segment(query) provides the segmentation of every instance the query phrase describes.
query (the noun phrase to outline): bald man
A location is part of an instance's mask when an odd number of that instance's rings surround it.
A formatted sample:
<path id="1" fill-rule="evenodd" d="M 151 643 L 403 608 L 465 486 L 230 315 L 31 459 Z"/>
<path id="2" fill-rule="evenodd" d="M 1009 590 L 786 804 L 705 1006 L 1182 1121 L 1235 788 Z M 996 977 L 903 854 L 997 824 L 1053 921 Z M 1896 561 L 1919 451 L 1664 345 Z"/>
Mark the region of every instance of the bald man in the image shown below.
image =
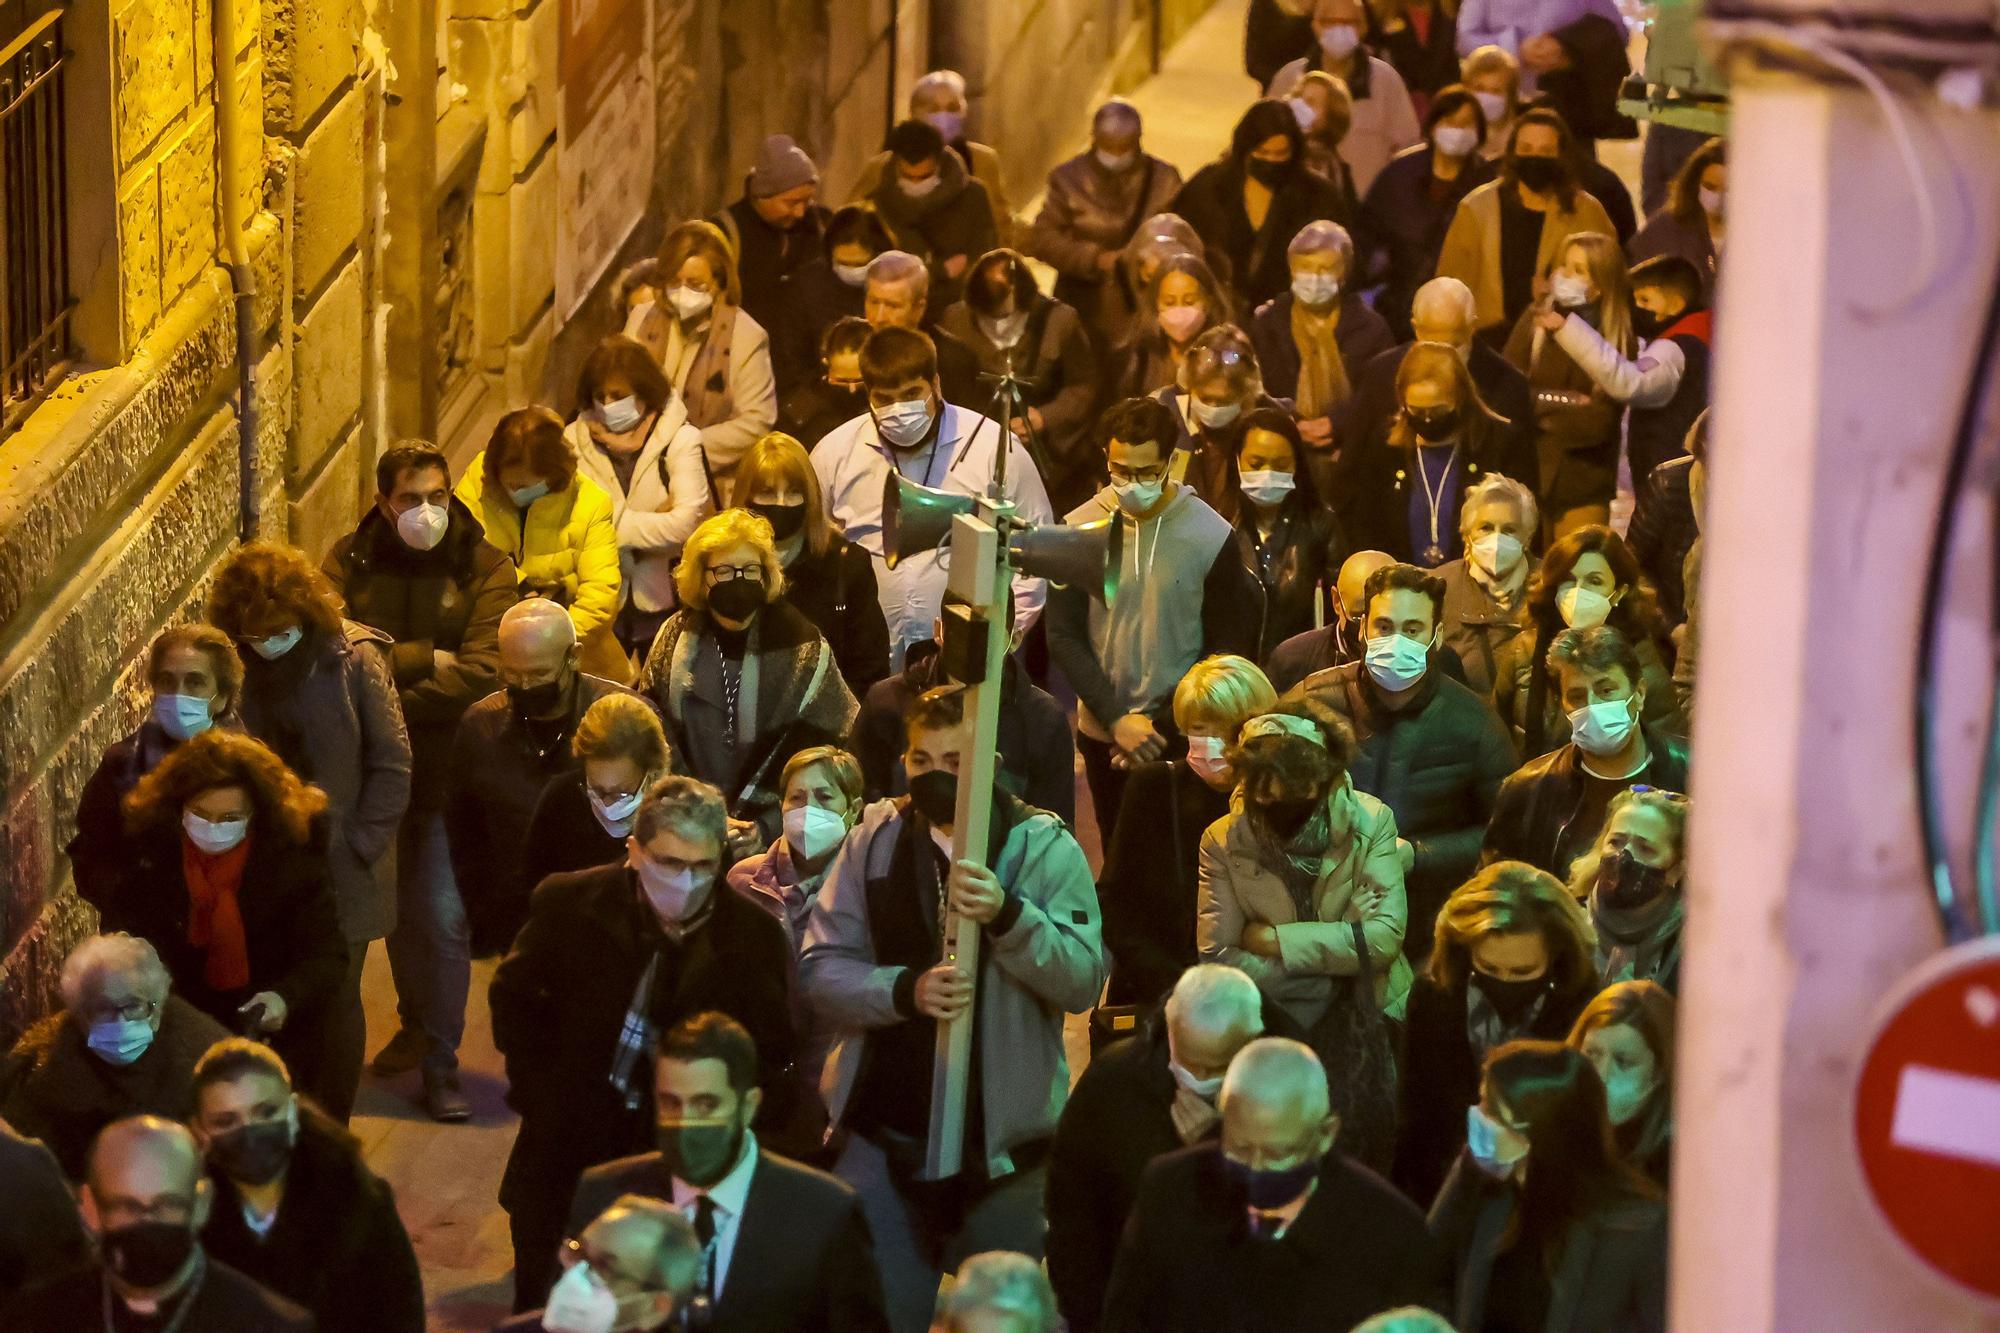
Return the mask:
<path id="1" fill-rule="evenodd" d="M 26 1289 L 0 1315 L 0 1330 L 184 1330 L 205 1333 L 301 1333 L 314 1327 L 309 1314 L 204 1252 L 198 1241 L 213 1202 L 195 1139 L 184 1126 L 151 1116 L 119 1120 L 104 1128 L 93 1147 L 79 1201 L 83 1223 L 101 1257 Z"/>
<path id="2" fill-rule="evenodd" d="M 541 791 L 552 779 L 578 770 L 570 741 L 583 714 L 594 701 L 613 693 L 630 693 L 620 684 L 579 670 L 579 644 L 567 609 L 537 596 L 519 602 L 502 617 L 499 629 L 499 676 L 502 687 L 473 705 L 462 719 L 454 741 L 446 820 L 455 875 L 465 894 L 475 957 L 504 952 L 525 919 L 532 885 L 521 876 L 523 839 Z"/>
<path id="3" fill-rule="evenodd" d="M 1114 1267 L 1102 1327 L 1109 1333 L 1203 1333 L 1255 1329 L 1265 1333 L 1346 1328 L 1384 1309 L 1415 1303 L 1441 1307 L 1448 1294 L 1448 1266 L 1415 1205 L 1334 1148 L 1341 1122 L 1330 1110 L 1325 1070 L 1309 1046 L 1285 1038 L 1265 1037 L 1246 1044 L 1231 1061 L 1220 1092 L 1221 1137 L 1156 1160 L 1146 1173 Z"/>
<path id="4" fill-rule="evenodd" d="M 1264 668 L 1275 689 L 1282 694 L 1315 672 L 1359 660 L 1364 651 L 1358 627 L 1363 608 L 1366 580 L 1378 569 L 1396 562 L 1393 556 L 1380 550 L 1362 550 L 1350 555 L 1343 563 L 1336 577 L 1333 620 L 1321 628 L 1304 631 L 1283 641 L 1273 650 Z"/>

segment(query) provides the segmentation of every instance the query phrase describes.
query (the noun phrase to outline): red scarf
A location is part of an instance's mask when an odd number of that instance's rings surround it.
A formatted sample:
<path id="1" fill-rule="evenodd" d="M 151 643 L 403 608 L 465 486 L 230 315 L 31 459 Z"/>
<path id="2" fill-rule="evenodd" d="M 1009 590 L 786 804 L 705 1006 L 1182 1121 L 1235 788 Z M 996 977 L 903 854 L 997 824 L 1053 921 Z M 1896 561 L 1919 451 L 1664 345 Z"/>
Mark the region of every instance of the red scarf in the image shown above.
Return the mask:
<path id="1" fill-rule="evenodd" d="M 183 835 L 183 870 L 191 907 L 186 936 L 190 944 L 205 951 L 204 980 L 211 989 L 224 992 L 245 988 L 250 982 L 246 935 L 237 897 L 250 847 L 250 836 L 229 851 L 216 855 L 204 853 Z"/>

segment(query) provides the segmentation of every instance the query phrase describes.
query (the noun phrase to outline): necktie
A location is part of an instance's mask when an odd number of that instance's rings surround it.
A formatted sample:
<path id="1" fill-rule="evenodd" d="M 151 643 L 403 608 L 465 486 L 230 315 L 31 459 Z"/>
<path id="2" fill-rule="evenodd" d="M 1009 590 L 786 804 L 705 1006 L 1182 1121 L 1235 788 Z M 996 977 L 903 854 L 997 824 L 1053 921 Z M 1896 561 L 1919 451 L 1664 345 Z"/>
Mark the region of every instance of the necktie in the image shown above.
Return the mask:
<path id="1" fill-rule="evenodd" d="M 702 1194 L 696 1197 L 693 1227 L 698 1241 L 704 1250 L 703 1290 L 712 1301 L 720 1295 L 716 1289 L 715 1204 L 710 1195 Z"/>

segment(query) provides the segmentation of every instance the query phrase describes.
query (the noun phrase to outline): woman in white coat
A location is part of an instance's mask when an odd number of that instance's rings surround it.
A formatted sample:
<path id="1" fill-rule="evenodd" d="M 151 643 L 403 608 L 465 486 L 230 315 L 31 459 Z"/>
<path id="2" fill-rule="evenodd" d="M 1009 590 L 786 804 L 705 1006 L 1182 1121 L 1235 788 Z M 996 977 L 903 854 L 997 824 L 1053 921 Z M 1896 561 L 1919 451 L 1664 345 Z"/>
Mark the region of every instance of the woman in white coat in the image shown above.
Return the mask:
<path id="1" fill-rule="evenodd" d="M 741 292 L 734 252 L 719 228 L 702 220 L 678 224 L 664 240 L 660 257 L 660 288 L 655 302 L 635 307 L 625 328 L 655 356 L 700 436 L 712 482 L 711 502 L 719 509 L 730 492 L 734 471 L 744 452 L 777 424 L 778 400 L 767 331 L 740 306 Z"/>
<path id="2" fill-rule="evenodd" d="M 632 338 L 615 334 L 603 340 L 583 364 L 577 391 L 578 412 L 564 432 L 578 459 L 578 470 L 601 486 L 611 498 L 620 556 L 622 599 L 613 630 L 627 654 L 642 660 L 658 629 L 677 607 L 673 575 L 684 541 L 712 510 L 700 431 L 689 422 L 684 404 L 649 351 Z"/>

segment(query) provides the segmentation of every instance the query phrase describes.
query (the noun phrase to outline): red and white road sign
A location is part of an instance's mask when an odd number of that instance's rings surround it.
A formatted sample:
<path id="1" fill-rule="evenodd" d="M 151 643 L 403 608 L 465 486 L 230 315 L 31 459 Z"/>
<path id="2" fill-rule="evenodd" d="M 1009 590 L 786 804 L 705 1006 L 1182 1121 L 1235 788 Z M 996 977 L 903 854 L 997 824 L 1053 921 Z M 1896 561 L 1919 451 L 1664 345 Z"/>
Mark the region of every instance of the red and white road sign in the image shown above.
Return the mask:
<path id="1" fill-rule="evenodd" d="M 1858 1079 L 1853 1126 L 1862 1173 L 1877 1207 L 1894 1232 L 1925 1265 L 1957 1285 L 1990 1300 L 2000 1300 L 2000 936 L 1957 945 L 1928 961 L 1892 992 L 1868 1044 Z"/>

